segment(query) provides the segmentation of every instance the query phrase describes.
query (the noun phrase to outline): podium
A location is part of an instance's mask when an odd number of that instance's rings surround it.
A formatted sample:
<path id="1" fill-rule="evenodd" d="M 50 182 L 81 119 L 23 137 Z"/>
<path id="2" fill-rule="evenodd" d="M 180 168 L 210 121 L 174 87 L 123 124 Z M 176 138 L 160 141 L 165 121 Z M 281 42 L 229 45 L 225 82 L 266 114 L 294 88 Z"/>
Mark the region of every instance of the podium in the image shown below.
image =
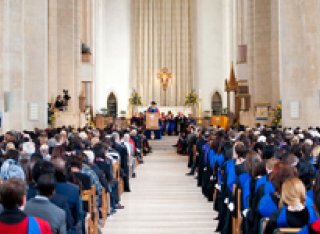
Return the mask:
<path id="1" fill-rule="evenodd" d="M 219 126 L 225 129 L 227 129 L 229 126 L 229 117 L 221 115 L 215 115 L 211 117 L 211 125 L 214 126 Z"/>
<path id="2" fill-rule="evenodd" d="M 147 112 L 146 115 L 146 129 L 149 130 L 158 130 L 160 129 L 159 126 L 160 113 L 153 113 Z"/>
<path id="3" fill-rule="evenodd" d="M 159 125 L 160 113 L 147 112 L 146 115 L 146 127 L 145 134 L 147 139 L 151 139 L 151 133 L 154 132 L 155 139 L 159 140 L 162 137 L 161 132 L 161 128 Z"/>

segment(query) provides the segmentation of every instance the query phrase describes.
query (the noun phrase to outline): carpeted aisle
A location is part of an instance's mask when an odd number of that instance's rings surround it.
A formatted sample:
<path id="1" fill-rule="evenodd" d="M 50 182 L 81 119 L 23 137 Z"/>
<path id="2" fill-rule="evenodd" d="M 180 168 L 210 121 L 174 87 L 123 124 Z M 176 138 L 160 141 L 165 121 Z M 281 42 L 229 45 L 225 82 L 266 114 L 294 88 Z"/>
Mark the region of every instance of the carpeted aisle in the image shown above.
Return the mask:
<path id="1" fill-rule="evenodd" d="M 175 154 L 175 148 L 171 146 L 176 143 L 176 137 L 166 137 L 161 141 L 152 141 L 153 153 L 145 158 L 145 164 L 139 166 L 137 170 L 137 178 L 130 180 L 132 192 L 123 194 L 121 203 L 125 206 L 125 210 L 120 210 L 108 220 L 103 230 L 103 233 L 114 234 L 152 234 L 156 233 L 199 234 L 213 234 L 217 223 L 212 219 L 215 215 L 212 209 L 212 203 L 209 203 L 201 194 L 200 188 L 196 187 L 196 182 L 194 178 L 185 176 L 187 171 L 186 164 L 187 157 L 182 156 Z"/>

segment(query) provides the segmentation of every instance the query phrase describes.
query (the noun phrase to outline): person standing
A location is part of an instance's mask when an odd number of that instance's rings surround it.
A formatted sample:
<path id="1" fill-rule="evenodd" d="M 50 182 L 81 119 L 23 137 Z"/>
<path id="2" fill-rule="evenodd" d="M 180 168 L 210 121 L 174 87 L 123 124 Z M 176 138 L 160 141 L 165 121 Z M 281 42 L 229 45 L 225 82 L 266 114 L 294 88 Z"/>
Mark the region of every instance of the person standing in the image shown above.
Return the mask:
<path id="1" fill-rule="evenodd" d="M 152 101 L 151 104 L 151 105 L 147 110 L 148 113 L 160 113 L 158 107 L 157 109 L 157 105 L 156 102 Z M 161 139 L 161 127 L 159 124 L 159 129 L 157 130 L 153 130 L 153 131 L 155 135 L 155 139 Z M 151 139 L 151 134 L 152 130 L 147 130 L 146 129 L 145 134 L 147 138 L 147 139 Z"/>

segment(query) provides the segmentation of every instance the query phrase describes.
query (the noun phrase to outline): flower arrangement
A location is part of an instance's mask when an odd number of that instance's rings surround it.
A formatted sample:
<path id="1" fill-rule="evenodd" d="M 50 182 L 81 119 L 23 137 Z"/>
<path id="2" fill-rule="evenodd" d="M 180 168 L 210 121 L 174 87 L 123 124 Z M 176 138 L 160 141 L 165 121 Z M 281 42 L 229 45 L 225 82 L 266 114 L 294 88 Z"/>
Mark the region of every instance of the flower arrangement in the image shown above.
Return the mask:
<path id="1" fill-rule="evenodd" d="M 193 106 L 194 105 L 198 103 L 198 96 L 193 89 L 189 94 L 186 95 L 185 100 L 185 105 Z"/>
<path id="2" fill-rule="evenodd" d="M 53 104 L 52 103 L 48 103 L 47 112 L 48 110 L 48 124 L 51 126 L 53 126 L 55 121 L 55 117 L 53 108 Z"/>
<path id="3" fill-rule="evenodd" d="M 276 126 L 281 125 L 282 117 L 282 106 L 280 102 L 276 107 L 276 110 L 275 108 L 273 117 L 272 121 L 272 124 Z"/>
<path id="4" fill-rule="evenodd" d="M 137 91 L 135 90 L 133 90 L 131 97 L 129 99 L 129 103 L 133 106 L 138 106 L 142 105 L 141 97 Z"/>

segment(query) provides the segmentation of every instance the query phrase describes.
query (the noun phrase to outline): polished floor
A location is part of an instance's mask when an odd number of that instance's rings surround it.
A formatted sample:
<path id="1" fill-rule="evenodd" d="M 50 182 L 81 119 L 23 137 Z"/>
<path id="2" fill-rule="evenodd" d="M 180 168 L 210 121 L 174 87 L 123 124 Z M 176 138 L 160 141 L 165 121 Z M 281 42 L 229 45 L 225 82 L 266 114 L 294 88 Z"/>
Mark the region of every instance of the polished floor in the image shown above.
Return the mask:
<path id="1" fill-rule="evenodd" d="M 192 177 L 184 176 L 187 171 L 186 164 L 187 157 L 182 156 L 175 154 L 175 148 L 171 146 L 176 143 L 176 137 L 167 137 L 160 141 L 154 141 L 151 143 L 153 147 L 153 153 L 145 158 L 145 164 L 139 165 L 137 172 L 137 178 L 130 180 L 132 193 L 125 193 L 122 197 L 122 203 L 126 208 L 123 210 L 119 210 L 116 214 L 109 218 L 102 232 L 110 234 L 155 234 L 159 233 L 180 234 L 208 234 L 214 233 L 216 222 L 212 220 L 215 215 L 212 209 L 212 203 L 209 203 L 202 195 L 200 189 L 196 185 L 196 180 Z"/>

